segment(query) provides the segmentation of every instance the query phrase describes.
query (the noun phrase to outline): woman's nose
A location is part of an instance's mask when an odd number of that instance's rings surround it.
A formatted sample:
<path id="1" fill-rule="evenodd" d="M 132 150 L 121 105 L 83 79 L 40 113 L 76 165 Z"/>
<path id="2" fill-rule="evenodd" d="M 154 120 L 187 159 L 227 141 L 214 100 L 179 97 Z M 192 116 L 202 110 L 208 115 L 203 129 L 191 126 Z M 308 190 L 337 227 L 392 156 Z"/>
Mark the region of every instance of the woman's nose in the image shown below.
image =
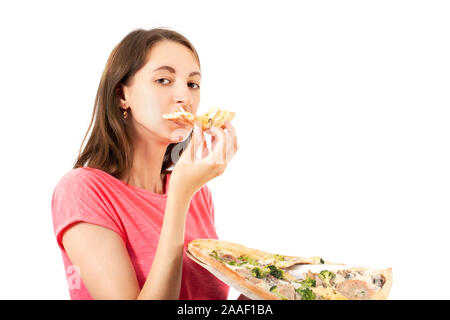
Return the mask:
<path id="1" fill-rule="evenodd" d="M 189 89 L 187 85 L 177 85 L 175 90 L 173 98 L 175 103 L 181 103 L 185 105 L 189 105 L 192 104 L 192 94 Z"/>

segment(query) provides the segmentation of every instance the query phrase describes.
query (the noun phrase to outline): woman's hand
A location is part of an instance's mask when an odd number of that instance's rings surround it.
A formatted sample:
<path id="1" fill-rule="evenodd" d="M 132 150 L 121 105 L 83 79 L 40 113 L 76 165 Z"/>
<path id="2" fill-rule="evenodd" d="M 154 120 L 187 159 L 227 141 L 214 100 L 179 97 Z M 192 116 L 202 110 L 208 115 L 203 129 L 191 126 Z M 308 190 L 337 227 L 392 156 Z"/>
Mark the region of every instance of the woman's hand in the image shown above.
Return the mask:
<path id="1" fill-rule="evenodd" d="M 227 121 L 224 125 L 225 129 L 212 127 L 205 133 L 211 135 L 211 151 L 208 149 L 205 137 L 200 127 L 196 123 L 193 128 L 194 132 L 188 147 L 184 151 L 173 169 L 171 177 L 171 186 L 173 184 L 184 192 L 192 196 L 196 192 L 207 182 L 223 173 L 227 165 L 238 149 L 237 137 L 234 127 Z M 197 158 L 198 149 L 202 148 L 202 156 Z"/>

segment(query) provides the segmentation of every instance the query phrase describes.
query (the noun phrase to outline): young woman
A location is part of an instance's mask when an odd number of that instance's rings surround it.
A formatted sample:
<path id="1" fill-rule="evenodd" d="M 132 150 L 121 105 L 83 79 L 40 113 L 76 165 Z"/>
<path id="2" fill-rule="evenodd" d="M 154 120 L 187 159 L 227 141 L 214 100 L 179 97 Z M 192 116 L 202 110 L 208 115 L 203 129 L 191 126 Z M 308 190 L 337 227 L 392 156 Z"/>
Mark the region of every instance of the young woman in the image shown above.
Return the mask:
<path id="1" fill-rule="evenodd" d="M 63 176 L 55 188 L 52 201 L 52 210 L 55 232 L 62 254 L 72 299 L 227 299 L 229 287 L 187 257 L 185 251 L 188 243 L 195 238 L 217 238 L 214 225 L 214 207 L 207 182 L 222 174 L 238 148 L 236 133 L 230 122 L 222 128 L 212 128 L 207 132 L 211 137 L 211 151 L 208 147 L 204 134 L 198 126 L 180 125 L 162 118 L 163 114 L 174 112 L 181 107 L 195 115 L 200 104 L 200 62 L 196 50 L 184 36 L 171 30 L 161 29 L 142 30 L 138 29 L 128 34 L 113 50 L 109 57 L 98 88 L 92 120 L 73 169 Z M 90 136 L 84 146 L 89 130 Z"/>

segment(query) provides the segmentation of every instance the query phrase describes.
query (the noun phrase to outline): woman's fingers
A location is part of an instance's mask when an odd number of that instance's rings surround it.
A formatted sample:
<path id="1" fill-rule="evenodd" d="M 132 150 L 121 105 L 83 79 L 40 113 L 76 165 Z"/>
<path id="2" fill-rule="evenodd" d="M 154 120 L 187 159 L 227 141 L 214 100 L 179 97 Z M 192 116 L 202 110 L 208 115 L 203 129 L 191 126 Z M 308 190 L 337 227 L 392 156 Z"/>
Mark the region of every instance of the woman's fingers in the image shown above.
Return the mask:
<path id="1" fill-rule="evenodd" d="M 217 145 L 217 138 L 215 136 L 216 133 L 212 131 L 215 129 L 211 129 L 214 127 L 212 127 L 206 131 L 207 133 L 211 135 L 211 150 L 214 150 L 215 148 L 216 143 Z"/>
<path id="2" fill-rule="evenodd" d="M 211 135 L 211 153 L 207 159 L 214 163 L 219 164 L 223 163 L 223 159 L 222 155 L 224 154 L 224 149 L 225 133 L 223 130 L 213 126 L 212 126 L 208 129 L 207 133 Z"/>
<path id="3" fill-rule="evenodd" d="M 204 158 L 208 156 L 209 154 L 209 152 L 207 144 L 206 139 L 203 140 L 203 145 L 202 158 Z"/>
<path id="4" fill-rule="evenodd" d="M 231 125 L 231 123 L 227 121 L 224 125 L 225 125 L 225 127 L 229 133 L 229 138 L 230 136 L 228 149 L 229 149 L 232 155 L 234 155 L 237 151 L 239 147 L 238 144 L 236 132 L 235 128 Z"/>
<path id="5" fill-rule="evenodd" d="M 203 146 L 204 138 L 202 130 L 199 126 L 195 125 L 194 124 L 193 132 L 193 136 L 192 134 L 191 140 L 185 152 L 188 153 L 188 158 L 190 162 L 194 162 L 196 158 L 197 153 L 200 147 Z"/>
<path id="6" fill-rule="evenodd" d="M 212 135 L 212 145 L 210 159 L 216 163 L 225 164 L 229 162 L 237 150 L 237 138 L 234 127 L 233 127 L 228 123 L 224 129 L 212 127 L 206 132 Z"/>

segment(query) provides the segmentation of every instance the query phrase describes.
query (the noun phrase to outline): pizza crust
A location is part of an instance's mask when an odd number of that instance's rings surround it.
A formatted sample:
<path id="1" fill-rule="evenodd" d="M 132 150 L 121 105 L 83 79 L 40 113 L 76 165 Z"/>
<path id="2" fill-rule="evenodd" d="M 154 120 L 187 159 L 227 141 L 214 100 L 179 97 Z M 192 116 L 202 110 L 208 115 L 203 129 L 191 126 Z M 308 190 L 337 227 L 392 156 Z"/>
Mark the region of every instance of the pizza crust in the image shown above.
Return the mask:
<path id="1" fill-rule="evenodd" d="M 268 263 L 271 262 L 279 268 L 288 268 L 296 264 L 332 264 L 334 265 L 342 263 L 333 263 L 326 261 L 321 262 L 321 257 L 312 257 L 308 258 L 283 255 L 285 259 L 284 261 L 274 261 L 274 254 L 268 253 L 260 250 L 249 248 L 245 246 L 227 241 L 212 239 L 197 239 L 189 243 L 188 250 L 199 248 L 202 250 L 213 251 L 219 248 L 223 251 L 225 251 L 235 256 L 246 255 L 253 259 L 264 261 Z"/>

